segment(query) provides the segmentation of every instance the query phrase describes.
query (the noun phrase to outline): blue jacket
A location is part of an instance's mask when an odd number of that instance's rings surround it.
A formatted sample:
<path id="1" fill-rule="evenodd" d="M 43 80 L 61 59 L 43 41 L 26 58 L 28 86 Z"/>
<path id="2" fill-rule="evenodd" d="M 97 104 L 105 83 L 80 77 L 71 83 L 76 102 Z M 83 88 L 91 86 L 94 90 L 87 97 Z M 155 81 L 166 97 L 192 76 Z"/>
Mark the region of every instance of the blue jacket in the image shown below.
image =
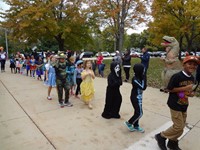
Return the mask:
<path id="1" fill-rule="evenodd" d="M 145 52 L 142 57 L 139 58 L 141 58 L 141 62 L 144 66 L 146 70 L 147 70 L 149 66 L 150 54 L 147 52 Z"/>

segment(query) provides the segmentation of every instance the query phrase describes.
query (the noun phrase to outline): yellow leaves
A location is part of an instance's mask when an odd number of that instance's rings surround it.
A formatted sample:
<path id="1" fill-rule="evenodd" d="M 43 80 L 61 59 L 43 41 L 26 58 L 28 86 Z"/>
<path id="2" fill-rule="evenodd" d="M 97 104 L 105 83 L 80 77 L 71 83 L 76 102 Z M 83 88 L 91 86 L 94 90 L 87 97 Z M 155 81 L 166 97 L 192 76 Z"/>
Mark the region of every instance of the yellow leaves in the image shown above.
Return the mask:
<path id="1" fill-rule="evenodd" d="M 71 28 L 70 27 L 66 27 L 64 30 L 64 31 L 69 33 L 70 31 L 71 33 Z"/>

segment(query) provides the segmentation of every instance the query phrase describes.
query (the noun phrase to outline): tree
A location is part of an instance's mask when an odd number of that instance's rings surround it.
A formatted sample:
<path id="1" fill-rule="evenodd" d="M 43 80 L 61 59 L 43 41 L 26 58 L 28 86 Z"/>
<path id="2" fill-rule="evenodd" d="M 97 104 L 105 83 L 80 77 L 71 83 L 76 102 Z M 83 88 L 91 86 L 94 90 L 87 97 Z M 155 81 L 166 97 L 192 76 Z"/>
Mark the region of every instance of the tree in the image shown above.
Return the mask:
<path id="1" fill-rule="evenodd" d="M 95 0 L 91 0 L 89 4 L 91 8 L 94 8 L 95 12 L 99 12 L 99 17 L 101 20 L 100 26 L 104 28 L 108 27 L 112 27 L 111 33 L 115 39 L 116 44 L 116 49 L 120 51 L 121 51 L 123 47 L 124 35 L 126 29 L 132 27 L 133 29 L 135 25 L 144 22 L 144 21 L 150 19 L 147 17 L 149 10 L 150 0 L 101 0 L 103 1 Z"/>
<path id="2" fill-rule="evenodd" d="M 58 42 L 59 48 L 62 52 L 65 48 L 78 49 L 83 47 L 86 43 L 90 42 L 89 25 L 88 27 L 89 21 L 87 18 L 87 11 L 82 7 L 83 3 L 83 0 L 52 0 L 48 1 L 44 0 L 22 0 L 24 1 L 18 0 L 4 0 L 9 6 L 10 4 L 10 9 L 5 12 L 6 13 L 1 13 L 6 20 L 2 22 L 2 26 L 6 28 L 11 30 L 14 38 L 21 41 L 36 42 L 42 38 L 49 39 L 51 40 L 53 38 Z"/>
<path id="3" fill-rule="evenodd" d="M 179 40 L 181 50 L 184 46 L 184 42 L 186 44 L 185 48 L 189 51 L 190 51 L 194 48 L 193 45 L 193 41 L 200 36 L 200 4 L 198 0 L 194 1 L 195 0 L 175 0 L 177 1 L 169 0 L 154 0 L 152 7 L 152 15 L 154 19 L 149 25 L 149 30 L 151 34 L 151 42 L 157 45 L 161 43 L 161 40 L 164 35 L 168 35 L 173 36 Z"/>

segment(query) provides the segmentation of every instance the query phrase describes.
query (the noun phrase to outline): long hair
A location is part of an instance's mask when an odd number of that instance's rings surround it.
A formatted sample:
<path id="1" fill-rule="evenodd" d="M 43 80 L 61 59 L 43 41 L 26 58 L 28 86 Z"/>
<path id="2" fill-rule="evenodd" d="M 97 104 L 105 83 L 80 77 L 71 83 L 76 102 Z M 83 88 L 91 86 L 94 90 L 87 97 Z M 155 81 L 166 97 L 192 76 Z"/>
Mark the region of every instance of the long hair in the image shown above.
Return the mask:
<path id="1" fill-rule="evenodd" d="M 92 64 L 91 60 L 85 60 L 83 64 L 83 68 L 86 69 L 86 65 L 88 61 L 89 62 L 91 63 L 91 67 L 88 69 L 92 69 Z"/>

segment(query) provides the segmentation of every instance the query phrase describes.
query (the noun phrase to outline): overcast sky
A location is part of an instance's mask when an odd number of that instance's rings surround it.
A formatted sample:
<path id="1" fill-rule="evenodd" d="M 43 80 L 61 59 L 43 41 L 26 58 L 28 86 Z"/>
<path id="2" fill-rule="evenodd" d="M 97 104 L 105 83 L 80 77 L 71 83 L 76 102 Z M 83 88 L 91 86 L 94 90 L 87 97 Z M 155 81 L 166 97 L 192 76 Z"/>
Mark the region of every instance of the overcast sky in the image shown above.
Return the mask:
<path id="1" fill-rule="evenodd" d="M 2 1 L 4 0 L 0 0 L 0 9 L 1 9 L 5 10 L 9 8 L 9 6 Z"/>

